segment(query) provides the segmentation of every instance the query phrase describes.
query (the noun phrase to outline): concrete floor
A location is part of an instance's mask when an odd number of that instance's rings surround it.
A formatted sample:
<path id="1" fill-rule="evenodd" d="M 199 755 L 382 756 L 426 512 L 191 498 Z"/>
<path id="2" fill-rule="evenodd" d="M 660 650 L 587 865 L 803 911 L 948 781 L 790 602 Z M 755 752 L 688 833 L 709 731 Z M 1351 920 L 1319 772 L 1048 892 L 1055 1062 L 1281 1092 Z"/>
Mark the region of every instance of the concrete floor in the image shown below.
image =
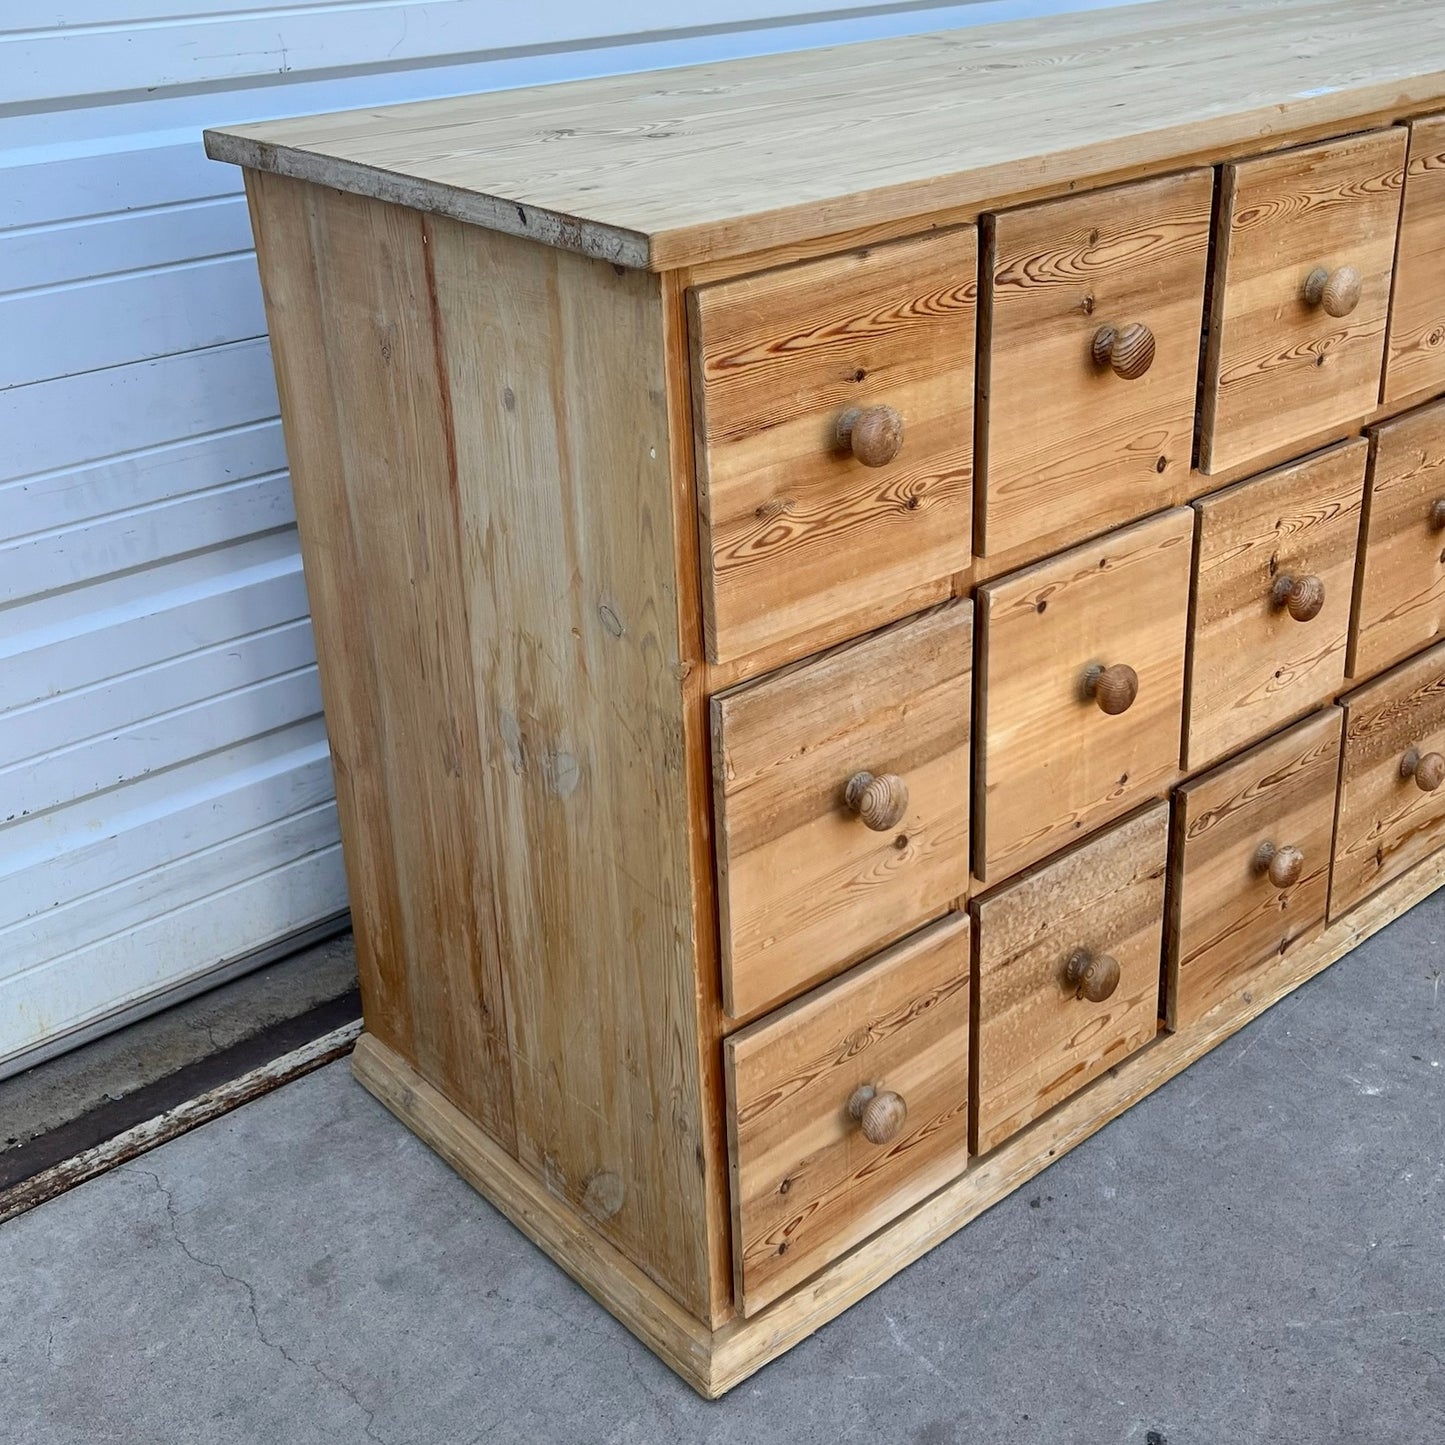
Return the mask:
<path id="1" fill-rule="evenodd" d="M 330 1067 L 0 1227 L 0 1439 L 8 1444 L 289 1445 L 365 1439 L 391 1445 L 471 1445 L 480 1441 L 695 1442 L 1006 1442 L 1010 1445 L 1234 1445 L 1445 1440 L 1445 898 L 1439 893 L 720 1404 L 702 1403 L 350 1080 L 345 1064 Z"/>

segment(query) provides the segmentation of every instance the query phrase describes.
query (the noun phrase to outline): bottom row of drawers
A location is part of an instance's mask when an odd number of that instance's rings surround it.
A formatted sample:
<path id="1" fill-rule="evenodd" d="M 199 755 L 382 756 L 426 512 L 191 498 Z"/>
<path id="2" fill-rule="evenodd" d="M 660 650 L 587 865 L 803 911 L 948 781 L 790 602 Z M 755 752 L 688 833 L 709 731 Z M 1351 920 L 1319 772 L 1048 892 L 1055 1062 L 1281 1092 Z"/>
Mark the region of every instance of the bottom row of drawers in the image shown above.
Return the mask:
<path id="1" fill-rule="evenodd" d="M 1150 1040 L 1160 1024 L 1182 1029 L 1248 985 L 1256 972 L 1445 842 L 1445 648 L 1442 644 L 1351 695 L 1175 790 L 1173 805 L 1159 801 L 970 903 L 971 917 L 954 913 L 725 1041 L 739 1306 L 750 1315 L 961 1172 L 968 1155 L 988 1152 Z"/>

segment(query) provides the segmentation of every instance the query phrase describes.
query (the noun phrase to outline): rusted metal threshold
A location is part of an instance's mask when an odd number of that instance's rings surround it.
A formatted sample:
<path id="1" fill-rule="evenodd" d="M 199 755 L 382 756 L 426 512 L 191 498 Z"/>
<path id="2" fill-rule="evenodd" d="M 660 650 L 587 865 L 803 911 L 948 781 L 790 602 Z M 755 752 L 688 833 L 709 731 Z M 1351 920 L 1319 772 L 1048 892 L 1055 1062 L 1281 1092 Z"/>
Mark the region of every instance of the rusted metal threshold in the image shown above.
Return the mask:
<path id="1" fill-rule="evenodd" d="M 360 1006 L 354 990 L 276 1024 L 120 1098 L 111 1100 L 0 1156 L 0 1223 L 155 1147 L 349 1053 L 360 1031 Z"/>

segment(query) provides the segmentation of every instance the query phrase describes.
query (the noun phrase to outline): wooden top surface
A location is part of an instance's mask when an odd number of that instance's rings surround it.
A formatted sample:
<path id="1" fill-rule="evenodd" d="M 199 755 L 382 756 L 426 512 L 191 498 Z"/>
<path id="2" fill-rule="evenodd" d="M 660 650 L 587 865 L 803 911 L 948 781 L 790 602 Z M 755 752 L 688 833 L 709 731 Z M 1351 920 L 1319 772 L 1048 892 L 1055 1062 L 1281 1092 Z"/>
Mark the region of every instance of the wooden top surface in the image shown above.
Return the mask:
<path id="1" fill-rule="evenodd" d="M 1418 112 L 1445 101 L 1445 7 L 1436 0 L 1160 0 L 1145 4 L 661 71 L 208 131 L 211 156 L 429 210 L 633 266 L 664 270 L 879 226 L 901 216 L 943 212 L 962 220 L 972 208 L 1197 156 L 1279 144 L 1283 135 L 1373 116 Z"/>

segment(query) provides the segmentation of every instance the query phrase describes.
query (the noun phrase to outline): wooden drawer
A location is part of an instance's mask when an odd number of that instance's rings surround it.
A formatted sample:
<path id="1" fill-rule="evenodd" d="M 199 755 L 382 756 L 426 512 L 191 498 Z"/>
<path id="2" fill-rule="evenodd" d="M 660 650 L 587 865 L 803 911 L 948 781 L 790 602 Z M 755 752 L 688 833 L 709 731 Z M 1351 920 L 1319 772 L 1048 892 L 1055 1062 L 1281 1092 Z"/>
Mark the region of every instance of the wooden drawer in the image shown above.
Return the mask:
<path id="1" fill-rule="evenodd" d="M 1445 623 L 1445 403 L 1438 403 L 1374 429 L 1364 508 L 1354 624 L 1352 630 L 1348 675 L 1362 680 L 1437 640 Z"/>
<path id="2" fill-rule="evenodd" d="M 972 904 L 977 932 L 976 1153 L 991 1149 L 1147 1042 L 1157 1031 L 1168 831 L 1168 805 L 1159 803 Z"/>
<path id="3" fill-rule="evenodd" d="M 967 1159 L 969 1003 L 969 920 L 956 914 L 725 1041 L 736 1299 L 745 1317 L 775 1299 L 962 1171 Z"/>
<path id="4" fill-rule="evenodd" d="M 1207 765 L 1335 696 L 1344 680 L 1367 444 L 1357 439 L 1195 502 L 1198 516 L 1185 766 L 1192 770 Z"/>
<path id="5" fill-rule="evenodd" d="M 985 224 L 981 323 L 977 535 L 980 554 L 991 555 L 1032 547 L 1038 555 L 1187 497 L 1213 184 L 1212 170 L 1197 170 L 1115 189 L 1038 204 L 990 217 Z"/>
<path id="6" fill-rule="evenodd" d="M 944 912 L 968 893 L 972 617 L 967 603 L 953 604 L 713 700 L 714 762 L 724 999 L 729 1015 L 744 1018 L 807 988 Z"/>
<path id="7" fill-rule="evenodd" d="M 1173 868 L 1164 1011 L 1170 1028 L 1185 1027 L 1248 984 L 1258 967 L 1314 936 L 1324 924 L 1329 882 L 1342 721 L 1342 713 L 1333 706 L 1180 787 L 1175 796 Z"/>
<path id="8" fill-rule="evenodd" d="M 1391 405 L 1411 396 L 1445 388 L 1445 115 L 1412 121 L 1400 221 L 1388 339 L 1383 400 Z"/>
<path id="9" fill-rule="evenodd" d="M 1345 731 L 1330 899 L 1330 916 L 1333 920 L 1382 885 L 1394 879 L 1445 843 L 1445 666 L 1445 644 L 1440 644 L 1349 694 L 1344 700 Z"/>
<path id="10" fill-rule="evenodd" d="M 989 883 L 1037 860 L 1172 784 L 1178 772 L 1193 520 L 1192 510 L 1181 507 L 979 588 L 981 735 L 976 751 L 975 873 Z"/>
<path id="11" fill-rule="evenodd" d="M 1200 466 L 1207 474 L 1225 471 L 1372 412 L 1378 401 L 1407 132 L 1395 127 L 1223 166 L 1201 421 Z M 1322 289 L 1310 278 L 1327 278 Z"/>
<path id="12" fill-rule="evenodd" d="M 919 589 L 970 568 L 977 233 L 968 227 L 701 287 L 692 293 L 691 324 L 708 653 L 715 662 L 782 645 L 791 656 L 859 629 L 848 621 L 860 615 L 897 616 L 916 609 Z M 844 444 L 839 424 L 855 420 Z"/>

